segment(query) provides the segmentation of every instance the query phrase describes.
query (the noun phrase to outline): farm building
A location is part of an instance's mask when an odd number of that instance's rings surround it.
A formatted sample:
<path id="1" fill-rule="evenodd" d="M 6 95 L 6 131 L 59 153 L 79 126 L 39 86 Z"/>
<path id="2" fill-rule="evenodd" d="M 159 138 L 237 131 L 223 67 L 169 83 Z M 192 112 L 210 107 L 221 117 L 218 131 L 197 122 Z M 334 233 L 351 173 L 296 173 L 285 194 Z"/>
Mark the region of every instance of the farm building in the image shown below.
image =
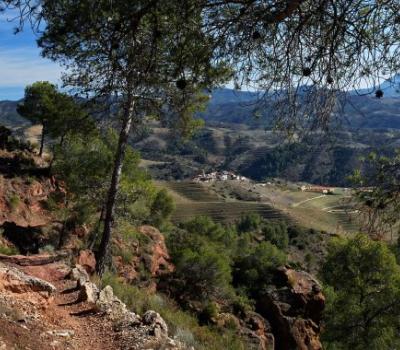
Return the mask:
<path id="1" fill-rule="evenodd" d="M 313 192 L 325 194 L 334 194 L 335 192 L 335 188 L 331 187 L 321 186 L 316 186 L 304 185 L 300 187 L 301 190 L 307 192 Z"/>

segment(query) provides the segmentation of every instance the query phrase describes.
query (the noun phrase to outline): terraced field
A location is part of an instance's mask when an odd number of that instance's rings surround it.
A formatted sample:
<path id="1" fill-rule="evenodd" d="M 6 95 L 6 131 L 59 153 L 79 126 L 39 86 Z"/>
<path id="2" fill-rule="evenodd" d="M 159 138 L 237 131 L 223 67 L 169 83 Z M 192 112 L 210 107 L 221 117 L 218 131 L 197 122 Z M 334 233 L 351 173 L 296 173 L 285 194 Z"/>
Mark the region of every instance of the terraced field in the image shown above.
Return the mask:
<path id="1" fill-rule="evenodd" d="M 159 182 L 158 186 L 167 188 L 175 199 L 176 209 L 172 217 L 173 222 L 186 221 L 196 216 L 206 215 L 218 222 L 232 222 L 238 219 L 243 215 L 249 213 L 257 213 L 265 219 L 279 219 L 333 233 L 350 233 L 358 232 L 359 228 L 354 213 L 350 213 L 351 209 L 348 202 L 349 194 L 338 188 L 335 195 L 323 195 L 316 193 L 299 191 L 296 186 L 284 188 L 275 185 L 264 187 L 250 183 L 244 183 L 224 182 L 207 184 L 195 183 L 188 181 L 180 182 Z M 249 200 L 238 200 L 228 195 L 238 185 L 244 193 L 259 194 L 261 201 Z"/>
<path id="2" fill-rule="evenodd" d="M 282 211 L 275 209 L 268 205 L 255 202 L 239 202 L 196 202 L 189 205 L 182 203 L 177 203 L 175 212 L 172 219 L 173 221 L 178 222 L 186 221 L 196 216 L 205 215 L 210 217 L 217 222 L 233 222 L 239 219 L 243 214 L 252 213 L 257 213 L 264 218 L 269 219 L 274 219 L 289 220 L 287 216 Z"/>
<path id="3" fill-rule="evenodd" d="M 335 213 L 331 213 L 336 217 L 338 224 L 343 231 L 350 233 L 359 231 L 360 225 L 357 223 L 355 215 L 350 213 L 342 212 L 339 212 Z"/>
<path id="4" fill-rule="evenodd" d="M 159 184 L 164 187 L 165 187 L 171 191 L 176 193 L 180 198 L 185 199 L 190 201 L 201 202 L 212 202 L 221 201 L 218 195 L 206 186 L 199 183 L 195 183 L 187 181 L 183 181 L 181 182 L 160 182 Z"/>
<path id="5" fill-rule="evenodd" d="M 238 219 L 243 215 L 249 213 L 257 213 L 264 218 L 273 219 L 284 219 L 288 220 L 288 218 L 283 212 L 268 205 L 260 202 L 236 201 L 226 201 L 208 186 L 206 184 L 194 183 L 187 181 L 181 182 L 159 182 L 158 185 L 167 188 L 175 199 L 176 205 L 176 209 L 171 220 L 178 222 L 186 221 L 196 216 L 208 216 L 217 222 L 232 222 Z"/>

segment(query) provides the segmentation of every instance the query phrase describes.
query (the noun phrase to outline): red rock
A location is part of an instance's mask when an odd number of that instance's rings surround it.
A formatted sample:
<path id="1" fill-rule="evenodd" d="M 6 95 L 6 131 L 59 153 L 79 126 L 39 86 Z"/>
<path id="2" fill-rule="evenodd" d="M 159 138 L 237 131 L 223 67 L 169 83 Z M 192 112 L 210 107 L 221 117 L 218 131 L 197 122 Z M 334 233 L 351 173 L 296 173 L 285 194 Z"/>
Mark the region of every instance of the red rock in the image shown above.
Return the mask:
<path id="1" fill-rule="evenodd" d="M 76 263 L 84 267 L 86 271 L 90 274 L 94 273 L 96 268 L 96 261 L 95 256 L 93 252 L 89 250 L 81 250 L 77 259 Z"/>
<path id="2" fill-rule="evenodd" d="M 20 269 L 25 273 L 39 278 L 48 282 L 52 282 L 59 281 L 65 279 L 70 272 L 71 268 L 63 263 L 57 262 L 58 263 L 53 263 L 45 265 L 39 266 L 25 266 Z"/>
<path id="3" fill-rule="evenodd" d="M 61 260 L 66 257 L 66 253 L 62 254 L 56 254 L 52 255 L 46 254 L 40 254 L 28 256 L 20 255 L 15 255 L 9 256 L 0 254 L 0 261 L 17 265 L 22 266 L 37 266 L 50 264 Z"/>
<path id="4" fill-rule="evenodd" d="M 138 275 L 138 274 L 136 270 L 134 262 L 132 262 L 129 264 L 124 263 L 124 262 L 121 256 L 114 256 L 113 259 L 113 263 L 115 267 L 118 272 L 118 275 L 124 279 L 127 283 L 131 283 L 135 281 L 137 279 Z"/>
<path id="5" fill-rule="evenodd" d="M 139 232 L 149 237 L 152 241 L 149 245 L 151 251 L 143 257 L 145 263 L 150 272 L 153 277 L 159 276 L 170 273 L 174 270 L 174 266 L 170 261 L 170 257 L 166 246 L 164 236 L 156 228 L 147 225 L 143 225 L 138 228 Z"/>
<path id="6" fill-rule="evenodd" d="M 80 238 L 81 238 L 85 237 L 88 233 L 88 229 L 84 226 L 78 226 L 80 227 L 76 227 L 72 233 L 73 234 L 79 237 Z"/>
<path id="7" fill-rule="evenodd" d="M 297 349 L 304 350 L 322 350 L 322 345 L 319 338 L 320 329 L 319 325 L 325 304 L 325 298 L 322 292 L 322 288 L 316 279 L 306 272 L 282 267 L 276 271 L 276 280 L 280 280 L 283 285 L 270 290 L 257 301 L 257 310 L 268 320 L 272 327 L 275 339 L 276 347 L 283 350 Z"/>

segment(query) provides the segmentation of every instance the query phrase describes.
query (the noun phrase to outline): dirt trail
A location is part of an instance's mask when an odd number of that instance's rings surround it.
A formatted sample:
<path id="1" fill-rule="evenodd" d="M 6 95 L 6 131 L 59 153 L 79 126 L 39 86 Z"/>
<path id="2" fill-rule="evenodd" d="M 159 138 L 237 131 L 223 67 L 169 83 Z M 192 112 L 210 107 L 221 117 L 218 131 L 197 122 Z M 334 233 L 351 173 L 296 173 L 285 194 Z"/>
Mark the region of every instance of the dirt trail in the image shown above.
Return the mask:
<path id="1" fill-rule="evenodd" d="M 75 333 L 71 338 L 72 342 L 76 349 L 106 350 L 119 348 L 114 339 L 114 332 L 112 328 L 112 324 L 104 319 L 101 315 L 93 313 L 91 306 L 85 303 L 77 302 L 78 298 L 78 291 L 76 291 L 76 282 L 68 280 L 64 280 L 53 283 L 57 289 L 53 302 L 46 313 L 48 319 L 52 324 L 56 325 L 62 329 L 71 330 Z"/>
<path id="2" fill-rule="evenodd" d="M 307 199 L 300 202 L 296 203 L 293 204 L 293 207 L 297 207 L 303 204 L 316 199 L 322 198 L 326 196 L 324 193 L 323 195 L 321 195 Z"/>
<path id="3" fill-rule="evenodd" d="M 64 279 L 53 280 L 50 274 L 46 279 L 42 272 L 46 270 L 46 264 L 37 271 L 32 271 L 30 275 L 46 280 L 54 285 L 57 290 L 50 299 L 44 302 L 39 295 L 29 294 L 0 294 L 0 307 L 12 308 L 11 318 L 1 316 L 6 313 L 0 309 L 0 349 L 53 350 L 116 350 L 121 348 L 117 338 L 118 333 L 114 332 L 112 323 L 101 314 L 93 312 L 91 306 L 84 302 L 78 302 L 78 294 L 75 281 Z M 19 312 L 25 316 L 18 316 Z"/>

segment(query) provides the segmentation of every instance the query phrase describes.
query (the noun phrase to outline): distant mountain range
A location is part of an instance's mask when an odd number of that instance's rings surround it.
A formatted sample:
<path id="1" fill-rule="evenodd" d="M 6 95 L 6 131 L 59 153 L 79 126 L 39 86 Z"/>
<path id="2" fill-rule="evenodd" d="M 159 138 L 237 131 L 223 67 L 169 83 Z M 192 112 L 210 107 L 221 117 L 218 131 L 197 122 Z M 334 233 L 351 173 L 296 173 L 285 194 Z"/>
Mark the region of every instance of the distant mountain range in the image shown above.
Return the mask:
<path id="1" fill-rule="evenodd" d="M 379 87 L 385 95 L 380 99 L 375 97 L 374 90 L 362 90 L 355 92 L 350 92 L 341 119 L 343 128 L 348 129 L 400 129 L 400 75 L 394 79 L 386 81 Z M 254 111 L 258 110 L 257 101 L 260 95 L 255 92 L 243 91 L 239 91 L 228 89 L 221 89 L 213 92 L 212 97 L 206 110 L 201 116 L 208 122 L 213 123 L 234 123 L 245 124 L 255 126 L 264 126 L 268 124 L 268 110 L 263 110 L 261 114 L 262 118 L 253 118 Z"/>
<path id="2" fill-rule="evenodd" d="M 378 87 L 383 91 L 384 95 L 381 99 L 376 98 L 372 90 L 362 90 L 355 92 L 351 92 L 342 117 L 342 124 L 345 129 L 400 129 L 400 75 L 396 75 L 391 79 L 385 81 Z M 261 118 L 256 119 L 253 117 L 255 109 L 258 109 L 257 103 L 260 93 L 251 91 L 241 91 L 226 88 L 213 91 L 212 96 L 206 111 L 199 115 L 207 122 L 212 123 L 244 124 L 263 127 L 268 124 L 268 110 L 261 111 Z M 26 120 L 19 116 L 16 111 L 17 101 L 0 101 L 0 124 L 4 124 L 10 126 L 20 126 L 27 123 Z"/>

